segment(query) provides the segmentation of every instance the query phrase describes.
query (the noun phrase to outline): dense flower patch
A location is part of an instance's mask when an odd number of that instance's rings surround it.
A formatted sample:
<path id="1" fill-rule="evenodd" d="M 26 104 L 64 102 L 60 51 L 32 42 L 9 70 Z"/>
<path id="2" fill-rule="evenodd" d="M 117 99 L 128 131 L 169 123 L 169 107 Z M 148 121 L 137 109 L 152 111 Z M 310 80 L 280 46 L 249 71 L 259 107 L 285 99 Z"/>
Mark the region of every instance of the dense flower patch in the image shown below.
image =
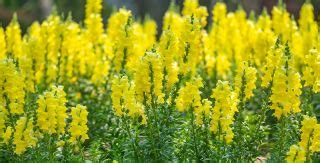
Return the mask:
<path id="1" fill-rule="evenodd" d="M 157 39 L 157 24 L 149 18 L 143 21 L 135 20 L 130 11 L 123 8 L 116 12 L 103 25 L 101 12 L 102 8 L 102 0 L 87 0 L 85 21 L 78 23 L 73 21 L 71 16 L 63 17 L 54 12 L 43 22 L 34 22 L 23 35 L 16 16 L 6 28 L 0 28 L 0 160 L 84 160 L 122 160 L 127 159 L 146 160 L 254 160 L 258 157 L 273 160 L 303 161 L 320 158 L 320 126 L 318 122 L 320 101 L 320 44 L 319 25 L 314 17 L 313 6 L 307 2 L 302 6 L 299 19 L 292 18 L 282 3 L 274 7 L 270 15 L 266 11 L 259 15 L 248 15 L 241 9 L 228 13 L 225 3 L 217 3 L 211 12 L 199 4 L 197 0 L 185 0 L 181 12 L 173 3 L 164 15 L 162 30 Z M 207 19 L 209 12 L 213 15 L 212 23 L 208 24 Z"/>

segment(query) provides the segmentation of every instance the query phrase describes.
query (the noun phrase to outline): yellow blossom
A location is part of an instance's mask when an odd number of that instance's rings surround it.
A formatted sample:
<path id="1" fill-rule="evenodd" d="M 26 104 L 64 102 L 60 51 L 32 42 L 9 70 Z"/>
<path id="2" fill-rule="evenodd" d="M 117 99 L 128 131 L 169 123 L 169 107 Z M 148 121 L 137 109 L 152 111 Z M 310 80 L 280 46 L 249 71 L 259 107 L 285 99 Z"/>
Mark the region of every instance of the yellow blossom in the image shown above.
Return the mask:
<path id="1" fill-rule="evenodd" d="M 101 0 L 86 0 L 85 12 L 86 16 L 87 17 L 88 17 L 92 14 L 101 14 L 102 6 L 103 1 Z"/>
<path id="2" fill-rule="evenodd" d="M 0 27 L 0 60 L 4 59 L 4 57 L 5 59 L 7 55 L 6 52 L 7 52 L 6 48 L 6 44 L 5 35 L 4 31 L 2 27 Z"/>
<path id="3" fill-rule="evenodd" d="M 8 112 L 7 111 L 3 105 L 4 103 L 0 97 L 1 101 L 0 102 L 0 139 L 3 138 L 5 132 L 6 126 L 6 124 L 5 124 L 8 117 L 7 116 Z"/>
<path id="4" fill-rule="evenodd" d="M 138 99 L 141 104 L 145 99 L 150 105 L 151 101 L 153 103 L 160 103 L 158 104 L 164 103 L 164 94 L 162 91 L 163 86 L 162 83 L 164 77 L 163 76 L 163 71 L 161 59 L 159 54 L 155 52 L 151 51 L 150 52 L 146 52 L 146 55 L 141 58 L 139 64 L 136 69 L 136 72 L 134 76 L 134 80 L 136 85 L 136 91 Z"/>
<path id="5" fill-rule="evenodd" d="M 290 162 L 299 161 L 303 162 L 306 161 L 306 154 L 304 149 L 296 145 L 292 145 L 287 153 L 286 161 Z"/>
<path id="6" fill-rule="evenodd" d="M 178 96 L 176 99 L 176 106 L 178 111 L 182 112 L 187 111 L 192 108 L 195 110 L 197 108 L 202 106 L 201 101 L 201 97 L 200 95 L 201 93 L 199 89 L 202 87 L 203 87 L 203 82 L 202 84 L 201 78 L 195 78 L 188 82 L 186 83 L 184 87 L 180 88 L 180 89 L 178 92 L 179 95 Z"/>
<path id="7" fill-rule="evenodd" d="M 178 50 L 178 40 L 176 35 L 169 29 L 167 30 L 166 30 L 162 33 L 159 44 L 159 52 L 161 56 L 163 62 L 164 72 L 166 76 L 165 77 L 165 78 L 167 82 L 166 84 L 167 88 L 165 88 L 169 91 L 171 90 L 173 86 L 178 80 L 178 76 L 179 68 L 176 61 L 175 61 L 177 56 Z"/>
<path id="8" fill-rule="evenodd" d="M 256 78 L 257 70 L 253 67 L 249 66 L 247 62 L 243 62 L 238 66 L 237 73 L 237 74 L 235 78 L 235 92 L 236 92 L 238 97 L 240 96 L 244 96 L 239 98 L 243 98 L 243 100 L 247 100 L 251 98 L 253 95 L 253 91 L 256 87 L 256 83 L 257 77 Z"/>
<path id="9" fill-rule="evenodd" d="M 199 19 L 194 17 L 195 16 L 187 16 L 184 20 L 183 24 L 183 28 L 179 44 L 179 48 L 182 49 L 179 53 L 179 58 L 178 63 L 181 71 L 180 73 L 185 75 L 189 73 L 194 74 L 196 70 L 196 67 L 200 60 L 200 56 L 201 56 L 203 51 L 203 47 L 201 45 L 202 38 L 203 34 L 201 31 L 201 27 Z"/>
<path id="10" fill-rule="evenodd" d="M 7 25 L 6 31 L 7 51 L 11 57 L 18 59 L 18 58 L 22 57 L 23 53 L 22 46 L 22 39 L 20 26 L 18 22 L 16 14 L 15 14 L 12 20 L 8 26 Z"/>
<path id="11" fill-rule="evenodd" d="M 63 87 L 59 86 L 59 87 L 52 86 L 50 91 L 48 92 L 44 92 L 44 94 L 40 96 L 38 100 L 37 101 L 38 105 L 37 114 L 37 123 L 39 127 L 44 133 L 53 134 L 58 133 L 56 134 L 61 134 L 65 133 L 65 132 L 67 113 L 66 114 L 67 109 L 65 105 L 66 101 L 66 94 L 63 90 Z"/>
<path id="12" fill-rule="evenodd" d="M 72 144 L 75 144 L 79 142 L 82 143 L 89 138 L 87 133 L 89 129 L 88 128 L 87 124 L 88 120 L 87 121 L 88 112 L 86 107 L 81 105 L 77 105 L 76 107 L 72 107 L 71 110 L 71 116 L 72 120 L 69 127 L 68 131 L 70 134 L 69 142 Z"/>
<path id="13" fill-rule="evenodd" d="M 288 45 L 286 45 L 286 47 L 284 51 L 284 54 L 281 59 L 283 59 L 284 63 L 280 66 L 276 68 L 274 73 L 272 86 L 271 91 L 272 89 L 272 95 L 270 96 L 270 100 L 272 103 L 270 107 L 271 109 L 275 111 L 274 114 L 279 120 L 282 116 L 287 116 L 292 113 L 297 113 L 301 111 L 300 108 L 300 96 L 302 92 L 301 90 L 302 86 L 300 81 L 300 77 L 299 73 L 295 71 L 292 64 L 292 60 L 289 49 Z"/>
<path id="14" fill-rule="evenodd" d="M 213 17 L 213 21 L 214 23 L 218 23 L 220 22 L 226 17 L 227 13 L 227 8 L 225 4 L 220 2 L 217 2 L 212 11 Z"/>
<path id="15" fill-rule="evenodd" d="M 3 142 L 8 145 L 12 135 L 13 131 L 11 127 L 9 125 L 6 129 L 6 130 L 3 136 Z"/>
<path id="16" fill-rule="evenodd" d="M 292 145 L 287 153 L 286 161 L 306 161 L 306 158 L 310 158 L 311 155 L 315 152 L 319 152 L 320 150 L 320 131 L 320 124 L 317 123 L 317 119 L 314 117 L 304 116 L 304 118 L 302 122 L 301 123 L 302 126 L 300 130 L 301 130 L 301 136 L 300 141 L 298 145 Z"/>
<path id="17" fill-rule="evenodd" d="M 234 113 L 238 111 L 237 106 L 238 101 L 236 97 L 236 95 L 231 89 L 228 82 L 226 81 L 218 81 L 216 88 L 213 89 L 212 96 L 215 100 L 215 101 L 213 109 L 211 121 L 211 125 L 210 129 L 213 133 L 217 134 L 221 134 L 216 136 L 219 139 L 225 140 L 226 143 L 231 143 L 234 136 L 231 125 L 233 124 L 234 118 Z"/>
<path id="18" fill-rule="evenodd" d="M 136 60 L 137 58 L 136 54 L 134 51 L 134 46 L 133 41 L 134 37 L 132 21 L 132 15 L 130 11 L 124 9 L 120 9 L 118 12 L 112 15 L 111 16 L 108 21 L 107 34 L 110 38 L 113 43 L 114 53 L 114 57 L 113 61 L 115 66 L 115 70 L 118 72 L 123 71 L 125 67 L 126 69 L 127 63 L 134 64 L 136 63 L 132 63 L 129 61 Z"/>
<path id="19" fill-rule="evenodd" d="M 302 78 L 305 82 L 304 86 L 308 86 L 312 87 L 313 91 L 316 93 L 320 92 L 320 53 L 315 49 L 313 49 L 308 52 L 310 53 L 306 55 L 304 59 L 305 65 L 304 69 L 303 70 L 303 76 Z"/>
<path id="20" fill-rule="evenodd" d="M 207 99 L 203 99 L 202 101 L 202 105 L 194 109 L 195 119 L 196 124 L 198 125 L 202 125 L 203 123 L 203 119 L 209 117 L 211 112 L 211 108 L 212 108 L 211 106 L 212 102 Z"/>
<path id="21" fill-rule="evenodd" d="M 58 76 L 58 66 L 59 61 L 58 56 L 61 46 L 61 37 L 60 37 L 62 30 L 61 20 L 59 16 L 55 15 L 50 15 L 47 20 L 44 22 L 42 24 L 43 31 L 42 32 L 43 34 L 46 38 L 43 43 L 46 45 L 46 57 L 45 55 L 46 61 L 46 71 L 44 76 L 45 78 L 45 82 L 47 83 L 51 83 L 51 82 L 56 80 Z"/>
<path id="22" fill-rule="evenodd" d="M 9 60 L 1 60 L 0 63 L 0 83 L 2 87 L 0 89 L 0 101 L 2 104 L 2 106 L 8 106 L 9 108 L 9 112 L 14 115 L 18 114 L 19 115 L 20 115 L 24 113 L 25 95 L 24 87 L 25 89 L 25 84 L 22 77 L 20 72 L 18 72 L 16 67 L 12 59 L 7 59 Z"/>
<path id="23" fill-rule="evenodd" d="M 130 83 L 126 75 L 120 78 L 117 76 L 115 76 L 112 81 L 112 85 L 111 88 L 112 92 L 111 97 L 114 111 L 117 116 L 122 116 L 127 115 L 131 117 L 131 118 L 138 117 L 142 117 L 142 124 L 146 124 L 147 122 L 147 118 L 144 112 L 144 108 L 142 104 L 138 102 L 136 98 L 135 85 L 133 82 Z"/>
<path id="24" fill-rule="evenodd" d="M 21 117 L 16 123 L 13 141 L 13 143 L 15 146 L 15 150 L 14 152 L 19 155 L 20 155 L 26 151 L 28 147 L 33 147 L 36 145 L 37 141 L 37 139 L 34 134 L 33 120 L 32 119 L 28 119 L 25 117 Z"/>

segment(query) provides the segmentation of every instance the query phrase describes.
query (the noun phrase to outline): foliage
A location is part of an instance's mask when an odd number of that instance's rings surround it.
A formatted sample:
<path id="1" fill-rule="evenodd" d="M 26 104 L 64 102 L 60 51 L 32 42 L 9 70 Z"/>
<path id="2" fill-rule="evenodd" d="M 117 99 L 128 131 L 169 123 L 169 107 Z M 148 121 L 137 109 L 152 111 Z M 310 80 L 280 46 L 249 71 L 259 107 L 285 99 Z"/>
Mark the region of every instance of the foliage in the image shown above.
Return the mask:
<path id="1" fill-rule="evenodd" d="M 185 0 L 182 12 L 177 12 L 173 3 L 164 16 L 162 32 L 157 40 L 157 25 L 151 18 L 141 22 L 134 19 L 130 10 L 121 9 L 111 15 L 104 30 L 102 11 L 102 1 L 87 0 L 84 23 L 77 23 L 70 17 L 66 18 L 53 13 L 41 23 L 35 22 L 29 27 L 27 34 L 22 34 L 18 20 L 15 16 L 6 29 L 0 28 L 0 159 L 5 161 L 44 160 L 78 161 L 83 160 L 133 160 L 137 161 L 148 160 L 248 160 L 252 161 L 258 158 L 273 160 L 302 161 L 319 159 L 320 143 L 319 135 L 320 85 L 320 37 L 317 23 L 314 18 L 312 5 L 307 3 L 302 6 L 300 19 L 296 22 L 285 9 L 281 3 L 273 8 L 271 16 L 266 13 L 248 20 L 246 14 L 242 9 L 228 13 L 225 3 L 217 3 L 212 10 L 213 15 L 212 24 L 208 25 L 207 19 L 208 13 L 207 8 L 200 6 L 197 0 Z"/>

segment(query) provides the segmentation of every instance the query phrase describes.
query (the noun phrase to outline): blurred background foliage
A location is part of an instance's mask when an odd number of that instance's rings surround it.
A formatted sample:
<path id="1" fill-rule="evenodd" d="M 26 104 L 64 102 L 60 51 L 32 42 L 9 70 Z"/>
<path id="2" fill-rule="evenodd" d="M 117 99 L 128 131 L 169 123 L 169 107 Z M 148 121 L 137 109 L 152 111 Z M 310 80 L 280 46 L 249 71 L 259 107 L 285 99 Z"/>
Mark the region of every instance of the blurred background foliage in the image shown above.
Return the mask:
<path id="1" fill-rule="evenodd" d="M 14 12 L 16 12 L 22 27 L 24 30 L 34 21 L 40 21 L 47 17 L 52 11 L 56 9 L 58 13 L 66 17 L 70 13 L 75 21 L 82 22 L 84 17 L 84 12 L 85 0 L 0 0 L 0 23 L 5 27 L 10 21 Z M 105 22 L 112 12 L 118 8 L 125 7 L 133 12 L 137 19 L 144 19 L 145 15 L 147 15 L 156 20 L 159 26 L 161 26 L 161 20 L 164 13 L 167 10 L 171 0 L 104 0 L 103 9 L 104 20 Z M 201 5 L 207 6 L 210 12 L 216 1 L 222 1 L 227 4 L 229 11 L 233 11 L 240 7 L 241 7 L 249 14 L 252 10 L 257 14 L 261 13 L 265 7 L 270 14 L 270 12 L 273 6 L 277 4 L 278 0 L 199 0 Z M 306 0 L 283 0 L 286 4 L 287 10 L 293 14 L 295 18 L 299 18 L 299 11 L 301 6 Z M 319 16 L 320 0 L 307 0 L 311 2 L 315 9 L 315 16 L 319 21 L 320 15 Z M 174 0 L 181 8 L 183 0 Z M 210 14 L 209 21 L 211 20 L 211 12 Z"/>

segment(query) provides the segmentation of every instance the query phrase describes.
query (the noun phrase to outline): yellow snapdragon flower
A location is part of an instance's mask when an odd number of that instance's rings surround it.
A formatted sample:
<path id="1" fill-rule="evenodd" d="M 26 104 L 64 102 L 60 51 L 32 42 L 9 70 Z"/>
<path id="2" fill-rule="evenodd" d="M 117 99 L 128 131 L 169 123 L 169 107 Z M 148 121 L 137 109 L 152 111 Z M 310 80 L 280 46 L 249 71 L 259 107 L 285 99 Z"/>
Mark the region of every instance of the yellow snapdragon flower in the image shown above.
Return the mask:
<path id="1" fill-rule="evenodd" d="M 180 50 L 178 62 L 180 69 L 180 73 L 185 75 L 189 73 L 194 74 L 196 70 L 197 64 L 199 64 L 200 58 L 202 54 L 203 50 L 203 46 L 201 46 L 201 43 L 203 34 L 201 30 L 201 27 L 199 19 L 194 17 L 195 16 L 187 16 L 184 20 L 183 24 L 183 28 L 179 44 L 179 49 L 183 49 L 181 52 Z"/>
<path id="2" fill-rule="evenodd" d="M 13 18 L 9 25 L 7 26 L 6 31 L 6 39 L 7 51 L 10 56 L 11 54 L 11 57 L 17 59 L 23 56 L 22 41 L 21 31 L 20 26 L 18 22 L 16 14 L 13 17 Z"/>
<path id="3" fill-rule="evenodd" d="M 136 85 L 136 91 L 138 99 L 141 103 L 145 100 L 150 104 L 151 103 L 160 103 L 158 104 L 164 103 L 164 94 L 162 91 L 163 86 L 162 83 L 164 77 L 163 74 L 163 69 L 162 62 L 160 56 L 157 52 L 151 51 L 150 52 L 146 52 L 146 55 L 141 58 L 139 63 L 136 69 L 136 72 L 134 76 L 134 80 Z"/>
<path id="4" fill-rule="evenodd" d="M 217 139 L 225 140 L 226 143 L 231 143 L 234 136 L 231 125 L 233 124 L 234 118 L 234 113 L 238 111 L 237 107 L 238 101 L 236 97 L 236 94 L 232 91 L 230 86 L 228 82 L 226 81 L 221 81 L 219 80 L 217 84 L 216 88 L 213 89 L 212 93 L 212 97 L 215 101 L 212 114 L 211 125 L 210 130 L 215 134 L 219 134 L 221 135 L 217 135 Z"/>
<path id="5" fill-rule="evenodd" d="M 5 133 L 3 135 L 3 142 L 8 145 L 12 135 L 13 131 L 12 127 L 10 126 L 9 125 L 6 129 Z"/>
<path id="6" fill-rule="evenodd" d="M 0 89 L 0 101 L 4 107 L 5 106 L 8 105 L 9 109 L 8 111 L 12 114 L 15 115 L 20 115 L 24 113 L 25 96 L 25 92 L 24 90 L 25 86 L 26 86 L 24 82 L 23 77 L 20 72 L 18 72 L 16 67 L 15 64 L 12 59 L 8 59 L 10 60 L 1 60 L 0 63 L 0 85 L 2 86 Z"/>
<path id="7" fill-rule="evenodd" d="M 114 67 L 117 72 L 123 71 L 126 67 L 128 62 L 129 63 L 133 60 L 137 60 L 137 56 L 135 55 L 134 48 L 134 36 L 135 38 L 133 31 L 132 13 L 129 11 L 124 9 L 120 9 L 116 14 L 111 15 L 108 21 L 109 22 L 107 28 L 107 36 L 111 39 L 109 40 L 113 43 L 114 55 L 113 61 L 115 67 Z"/>
<path id="8" fill-rule="evenodd" d="M 38 105 L 37 114 L 37 124 L 41 130 L 45 133 L 52 134 L 64 134 L 65 132 L 67 113 L 66 114 L 67 109 L 65 105 L 67 101 L 65 95 L 66 97 L 66 94 L 63 90 L 63 86 L 55 87 L 57 86 L 52 86 L 50 91 L 48 92 L 44 92 L 44 94 L 39 96 L 39 98 L 37 101 Z"/>
<path id="9" fill-rule="evenodd" d="M 37 142 L 37 138 L 35 137 L 34 132 L 33 120 L 26 117 L 20 117 L 20 118 L 16 123 L 13 141 L 13 143 L 15 146 L 15 150 L 14 152 L 19 155 L 20 155 L 26 151 L 28 147 L 33 147 L 35 146 Z"/>
<path id="10" fill-rule="evenodd" d="M 45 77 L 45 81 L 46 83 L 50 83 L 57 80 L 58 74 L 59 59 L 58 55 L 61 47 L 61 40 L 62 26 L 61 19 L 59 16 L 55 15 L 50 15 L 47 20 L 42 23 L 43 34 L 45 38 L 43 44 L 47 45 L 46 46 L 46 54 L 45 58 L 46 64 L 46 71 L 44 77 Z"/>
<path id="11" fill-rule="evenodd" d="M 43 34 L 43 29 L 39 23 L 35 22 L 30 26 L 28 35 L 26 51 L 27 55 L 28 58 L 32 59 L 32 63 L 34 67 L 33 70 L 34 70 L 34 74 L 30 75 L 30 74 L 27 75 L 33 76 L 33 79 L 37 85 L 44 81 L 43 80 L 45 72 L 45 63 L 46 65 L 45 56 L 45 52 L 46 48 L 44 43 L 46 38 Z"/>
<path id="12" fill-rule="evenodd" d="M 212 105 L 211 107 L 212 103 L 212 102 L 207 99 L 203 99 L 202 102 L 201 106 L 198 107 L 194 109 L 195 119 L 196 124 L 198 125 L 202 125 L 204 122 L 203 123 L 204 118 L 209 117 L 211 113 Z"/>
<path id="13" fill-rule="evenodd" d="M 297 162 L 302 162 L 306 161 L 306 153 L 304 149 L 296 145 L 292 145 L 287 153 L 286 161 L 290 162 L 299 161 Z"/>
<path id="14" fill-rule="evenodd" d="M 7 115 L 8 113 L 4 106 L 3 107 L 3 103 L 1 100 L 0 105 L 0 139 L 2 139 L 4 135 L 6 127 L 6 124 L 5 124 L 8 117 Z"/>
<path id="15" fill-rule="evenodd" d="M 308 52 L 310 53 L 306 55 L 304 60 L 305 64 L 305 66 L 303 70 L 303 74 L 302 78 L 305 82 L 304 86 L 309 86 L 314 90 L 312 91 L 316 93 L 320 92 L 320 53 L 315 49 L 313 49 Z"/>
<path id="16" fill-rule="evenodd" d="M 159 51 L 163 64 L 163 68 L 166 75 L 165 77 L 167 82 L 166 84 L 166 88 L 169 92 L 170 91 L 175 83 L 179 80 L 178 78 L 179 68 L 176 61 L 177 56 L 178 52 L 178 39 L 177 37 L 171 29 L 170 29 L 163 31 L 159 43 Z"/>
<path id="17" fill-rule="evenodd" d="M 289 46 L 286 46 L 284 53 L 285 53 L 285 56 L 283 56 L 284 64 L 276 69 L 274 73 L 273 82 L 271 90 L 272 90 L 272 95 L 270 96 L 270 100 L 272 103 L 270 107 L 271 109 L 275 111 L 273 115 L 279 119 L 283 116 L 287 116 L 292 113 L 297 113 L 301 111 L 300 108 L 300 96 L 302 93 L 301 89 L 302 87 L 300 80 L 300 74 L 294 70 L 292 63 L 292 58 L 290 58 Z"/>
<path id="18" fill-rule="evenodd" d="M 181 31 L 183 30 L 183 17 L 175 11 L 170 10 L 166 12 L 163 18 L 163 30 L 168 30 L 168 29 L 172 30 L 173 33 L 179 38 L 182 33 Z"/>
<path id="19" fill-rule="evenodd" d="M 7 56 L 6 52 L 7 54 L 6 43 L 5 33 L 2 27 L 0 27 L 0 60 L 1 60 L 7 57 Z"/>
<path id="20" fill-rule="evenodd" d="M 101 14 L 103 1 L 101 0 L 86 0 L 85 10 L 86 18 L 87 18 L 92 14 Z"/>
<path id="21" fill-rule="evenodd" d="M 69 142 L 72 144 L 75 144 L 79 142 L 83 143 L 85 140 L 89 139 L 87 132 L 89 130 L 87 125 L 88 119 L 87 121 L 88 112 L 86 107 L 81 105 L 77 105 L 76 107 L 71 108 L 71 116 L 72 120 L 69 127 L 68 131 L 70 134 Z"/>
<path id="22" fill-rule="evenodd" d="M 112 81 L 112 85 L 111 88 L 112 92 L 111 96 L 113 107 L 114 110 L 116 115 L 121 117 L 122 116 L 128 115 L 132 118 L 138 117 L 142 117 L 142 124 L 146 124 L 147 122 L 147 118 L 145 114 L 143 105 L 137 101 L 136 94 L 135 84 L 132 82 L 130 83 L 126 75 L 120 78 L 121 77 L 115 76 Z"/>
<path id="23" fill-rule="evenodd" d="M 178 111 L 182 112 L 187 111 L 192 108 L 195 110 L 199 107 L 201 107 L 202 106 L 201 101 L 201 97 L 200 95 L 201 93 L 199 89 L 204 86 L 203 85 L 201 78 L 195 78 L 188 82 L 186 83 L 184 87 L 180 88 L 180 89 L 178 92 L 178 96 L 176 99 L 176 106 Z"/>
<path id="24" fill-rule="evenodd" d="M 317 119 L 314 117 L 304 116 L 304 118 L 302 122 L 301 123 L 302 126 L 300 130 L 301 131 L 301 135 L 300 142 L 296 145 L 292 145 L 287 153 L 286 161 L 306 161 L 306 159 L 311 157 L 310 156 L 315 152 L 319 152 L 320 150 L 320 124 L 317 123 Z"/>
<path id="25" fill-rule="evenodd" d="M 256 87 L 257 76 L 257 71 L 255 68 L 248 65 L 248 62 L 241 62 L 237 70 L 237 74 L 235 77 L 235 92 L 236 92 L 238 97 L 241 96 L 243 96 L 243 100 L 249 100 L 253 95 L 253 91 Z M 241 92 L 242 91 L 244 92 Z"/>

